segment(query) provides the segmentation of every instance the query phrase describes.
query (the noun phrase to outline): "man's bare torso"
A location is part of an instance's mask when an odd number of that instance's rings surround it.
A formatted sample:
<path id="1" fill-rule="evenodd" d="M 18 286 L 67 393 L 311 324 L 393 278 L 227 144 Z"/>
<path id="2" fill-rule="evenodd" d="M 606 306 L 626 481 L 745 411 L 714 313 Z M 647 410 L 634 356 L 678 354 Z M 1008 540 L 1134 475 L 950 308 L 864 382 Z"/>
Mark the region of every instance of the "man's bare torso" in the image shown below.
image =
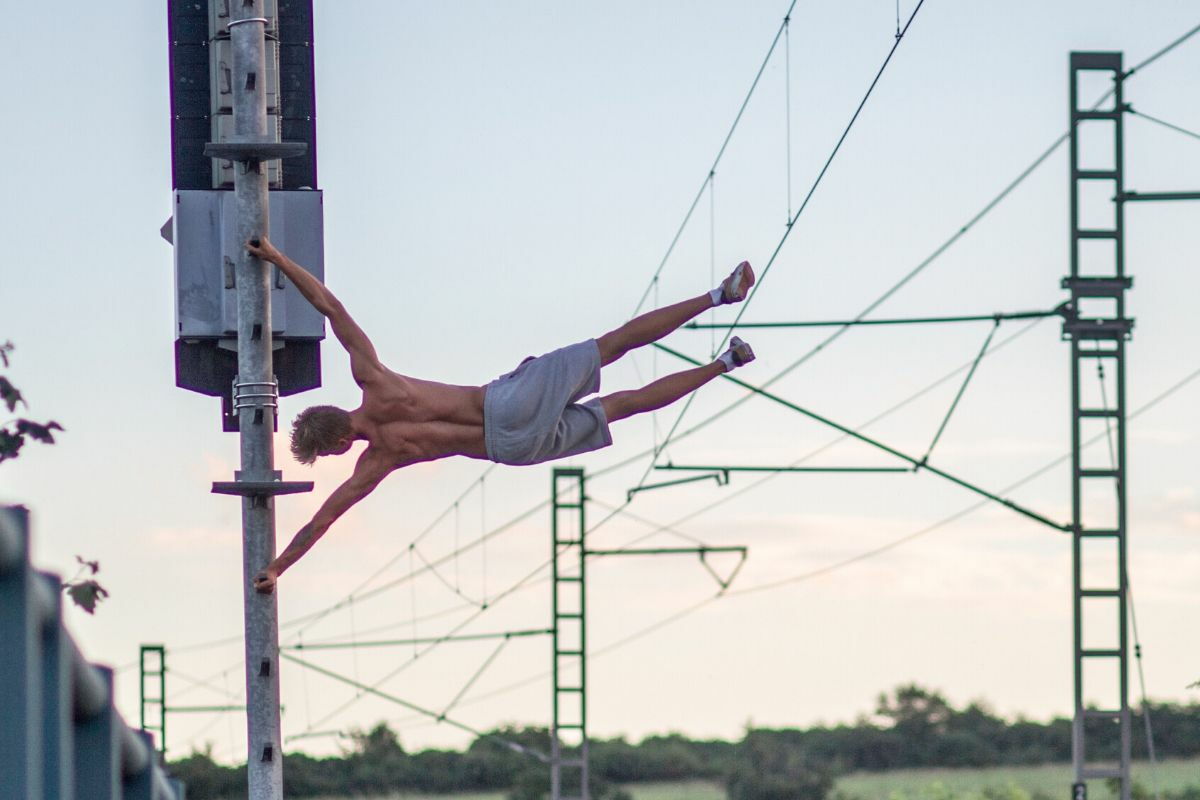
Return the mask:
<path id="1" fill-rule="evenodd" d="M 364 383 L 360 421 L 370 447 L 364 456 L 387 461 L 392 468 L 453 455 L 462 455 L 483 459 L 487 457 L 484 439 L 484 387 L 445 384 L 401 375 L 385 368 L 371 381 Z"/>

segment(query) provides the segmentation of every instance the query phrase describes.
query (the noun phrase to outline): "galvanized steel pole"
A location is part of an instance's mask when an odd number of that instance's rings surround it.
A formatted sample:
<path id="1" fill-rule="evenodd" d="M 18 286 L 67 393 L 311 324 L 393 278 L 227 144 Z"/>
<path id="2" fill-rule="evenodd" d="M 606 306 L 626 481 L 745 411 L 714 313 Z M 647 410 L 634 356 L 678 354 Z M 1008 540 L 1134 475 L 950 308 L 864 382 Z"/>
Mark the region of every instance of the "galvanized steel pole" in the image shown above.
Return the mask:
<path id="1" fill-rule="evenodd" d="M 278 641 L 278 618 L 276 594 L 259 594 L 253 587 L 252 578 L 275 557 L 274 497 L 267 495 L 243 495 L 243 576 L 248 750 L 247 762 L 249 800 L 282 800 L 282 762 L 279 708 Z M 272 352 L 271 303 L 267 265 L 240 249 L 235 269 L 238 304 L 238 375 L 235 395 L 239 422 L 242 481 L 274 481 L 273 440 L 276 409 Z M 235 143 L 272 142 L 277 138 L 268 132 L 266 107 L 265 20 L 262 0 L 231 0 L 229 27 L 233 60 L 233 118 Z M 235 179 L 238 243 L 268 234 L 268 191 L 267 164 L 259 159 L 238 162 Z"/>

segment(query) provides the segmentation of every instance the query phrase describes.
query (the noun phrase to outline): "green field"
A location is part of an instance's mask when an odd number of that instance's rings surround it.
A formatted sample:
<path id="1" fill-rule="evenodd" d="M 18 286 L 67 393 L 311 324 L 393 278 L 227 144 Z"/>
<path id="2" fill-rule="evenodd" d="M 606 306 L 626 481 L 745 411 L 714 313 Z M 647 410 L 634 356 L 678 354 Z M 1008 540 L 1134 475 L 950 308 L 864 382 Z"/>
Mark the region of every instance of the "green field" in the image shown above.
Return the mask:
<path id="1" fill-rule="evenodd" d="M 861 800 L 939 800 L 943 798 L 978 798 L 983 789 L 1015 787 L 1030 795 L 1038 793 L 1058 798 L 1067 798 L 1072 780 L 1070 764 L 1057 764 L 1029 767 L 1001 767 L 978 769 L 925 769 L 903 770 L 881 773 L 857 773 L 843 777 L 836 783 L 836 789 Z M 1134 764 L 1133 778 L 1152 791 L 1156 784 L 1160 791 L 1178 791 L 1190 785 L 1200 785 L 1200 759 L 1162 761 L 1153 771 L 1146 763 Z M 1103 788 L 1098 794 L 1093 787 L 1091 800 L 1105 800 L 1110 794 Z"/>
<path id="2" fill-rule="evenodd" d="M 834 791 L 858 800 L 984 800 L 981 793 L 986 789 L 1017 788 L 1020 792 L 1010 792 L 1010 797 L 1040 793 L 1057 798 L 1068 798 L 1071 779 L 1070 765 L 1046 765 L 1031 767 L 1001 767 L 977 769 L 925 769 L 903 770 L 880 773 L 858 773 L 846 776 L 837 781 Z M 1200 786 L 1200 759 L 1162 761 L 1154 771 L 1146 764 L 1135 764 L 1134 779 L 1152 791 L 1155 786 L 1161 791 L 1178 791 L 1189 786 Z M 681 782 L 658 784 L 634 784 L 626 787 L 635 800 L 725 800 L 723 786 L 702 782 Z M 396 795 L 388 800 L 504 800 L 504 793 L 454 795 Z M 1091 800 L 1109 800 L 1108 791 L 1093 791 Z"/>

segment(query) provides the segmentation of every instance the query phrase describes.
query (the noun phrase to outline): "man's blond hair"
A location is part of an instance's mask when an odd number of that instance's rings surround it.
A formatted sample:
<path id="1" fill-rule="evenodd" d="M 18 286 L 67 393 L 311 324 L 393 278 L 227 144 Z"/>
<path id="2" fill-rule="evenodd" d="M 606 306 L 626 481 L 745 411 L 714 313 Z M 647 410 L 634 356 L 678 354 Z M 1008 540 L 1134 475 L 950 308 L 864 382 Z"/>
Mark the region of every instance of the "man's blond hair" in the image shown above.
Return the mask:
<path id="1" fill-rule="evenodd" d="M 335 406 L 323 405 L 307 408 L 298 415 L 293 424 L 290 447 L 292 453 L 299 462 L 310 465 L 314 463 L 318 456 L 329 453 L 343 438 L 353 435 L 353 429 L 349 412 Z"/>

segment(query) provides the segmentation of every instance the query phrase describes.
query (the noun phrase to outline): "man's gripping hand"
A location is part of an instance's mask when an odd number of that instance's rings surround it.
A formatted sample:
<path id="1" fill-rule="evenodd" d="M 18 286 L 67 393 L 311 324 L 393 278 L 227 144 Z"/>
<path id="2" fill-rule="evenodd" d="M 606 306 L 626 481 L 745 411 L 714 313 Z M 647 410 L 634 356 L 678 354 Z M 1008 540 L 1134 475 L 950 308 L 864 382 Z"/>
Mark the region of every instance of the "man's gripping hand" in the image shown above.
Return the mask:
<path id="1" fill-rule="evenodd" d="M 256 575 L 253 581 L 254 586 L 257 592 L 265 594 L 269 594 L 273 592 L 278 575 L 276 570 L 269 566 Z"/>
<path id="2" fill-rule="evenodd" d="M 265 236 L 257 239 L 250 239 L 245 246 L 246 250 L 254 257 L 273 263 L 277 263 L 281 255 L 280 251 L 273 246 L 269 240 Z"/>

